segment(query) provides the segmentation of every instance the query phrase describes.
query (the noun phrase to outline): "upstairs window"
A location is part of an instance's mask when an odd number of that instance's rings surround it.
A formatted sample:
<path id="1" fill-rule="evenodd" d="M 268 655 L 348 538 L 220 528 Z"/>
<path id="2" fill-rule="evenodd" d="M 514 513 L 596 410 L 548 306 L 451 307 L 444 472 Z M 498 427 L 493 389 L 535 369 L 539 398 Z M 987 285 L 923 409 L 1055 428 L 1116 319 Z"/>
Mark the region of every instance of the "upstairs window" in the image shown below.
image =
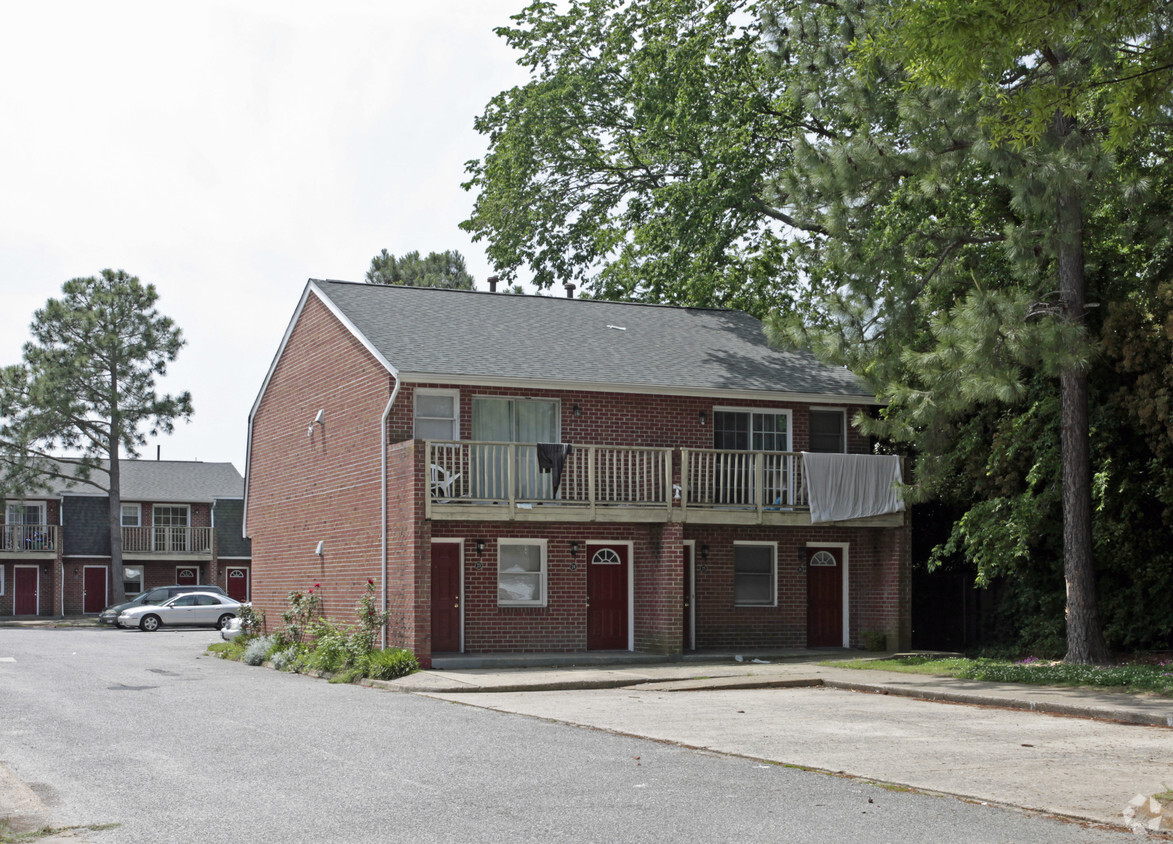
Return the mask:
<path id="1" fill-rule="evenodd" d="M 126 527 L 141 527 L 141 504 L 135 503 L 123 503 L 121 506 L 121 526 Z"/>
<path id="2" fill-rule="evenodd" d="M 455 391 L 444 391 L 421 389 L 414 392 L 414 435 L 415 439 L 454 441 L 459 439 L 458 417 L 459 403 L 459 394 Z"/>
<path id="3" fill-rule="evenodd" d="M 713 413 L 714 449 L 785 452 L 790 450 L 790 415 L 788 411 L 778 412 L 765 412 L 715 409 Z"/>
<path id="4" fill-rule="evenodd" d="M 810 435 L 809 451 L 813 452 L 834 453 L 846 453 L 846 411 L 839 409 L 833 410 L 811 409 L 809 423 Z"/>

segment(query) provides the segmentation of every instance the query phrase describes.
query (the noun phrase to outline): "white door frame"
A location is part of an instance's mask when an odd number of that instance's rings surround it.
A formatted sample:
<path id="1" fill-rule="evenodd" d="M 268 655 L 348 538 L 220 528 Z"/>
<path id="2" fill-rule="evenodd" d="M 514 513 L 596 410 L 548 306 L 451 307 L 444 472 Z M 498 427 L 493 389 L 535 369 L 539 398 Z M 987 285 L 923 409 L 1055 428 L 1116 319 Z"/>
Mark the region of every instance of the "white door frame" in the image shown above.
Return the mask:
<path id="1" fill-rule="evenodd" d="M 240 570 L 244 571 L 245 583 L 246 588 L 245 593 L 245 601 L 251 601 L 251 575 L 249 566 L 227 565 L 224 566 L 225 586 L 224 585 L 226 595 L 228 592 L 229 572 L 233 570 Z"/>
<path id="2" fill-rule="evenodd" d="M 40 616 L 40 585 L 41 574 L 39 565 L 17 564 L 14 565 L 13 588 L 13 613 L 15 616 L 17 593 L 17 576 L 16 572 L 22 569 L 32 569 L 36 576 L 36 609 L 34 615 Z"/>
<path id="3" fill-rule="evenodd" d="M 849 643 L 850 629 L 849 609 L 850 605 L 849 596 L 849 543 L 843 542 L 821 542 L 809 541 L 803 544 L 804 549 L 817 548 L 835 548 L 841 550 L 842 570 L 841 574 L 842 612 L 842 647 L 846 648 L 850 647 Z M 804 550 L 804 569 L 809 565 L 806 561 L 806 554 Z"/>
<path id="4" fill-rule="evenodd" d="M 585 539 L 581 540 L 584 554 L 586 556 L 586 548 L 590 545 L 621 545 L 627 547 L 628 571 L 627 594 L 628 616 L 628 634 L 627 651 L 634 651 L 634 630 L 635 626 L 634 611 L 634 571 L 635 567 L 634 552 L 634 540 Z M 585 558 L 586 565 L 589 566 L 590 562 L 589 557 Z"/>
<path id="5" fill-rule="evenodd" d="M 82 580 L 83 597 L 82 606 L 83 615 L 86 614 L 85 608 L 86 600 L 85 601 L 86 591 L 85 587 L 86 579 L 86 571 L 90 569 L 101 569 L 104 573 L 104 578 L 105 590 L 103 600 L 103 609 L 108 604 L 110 592 L 110 570 L 109 566 L 101 565 L 83 565 Z M 102 611 L 98 609 L 98 614 Z"/>

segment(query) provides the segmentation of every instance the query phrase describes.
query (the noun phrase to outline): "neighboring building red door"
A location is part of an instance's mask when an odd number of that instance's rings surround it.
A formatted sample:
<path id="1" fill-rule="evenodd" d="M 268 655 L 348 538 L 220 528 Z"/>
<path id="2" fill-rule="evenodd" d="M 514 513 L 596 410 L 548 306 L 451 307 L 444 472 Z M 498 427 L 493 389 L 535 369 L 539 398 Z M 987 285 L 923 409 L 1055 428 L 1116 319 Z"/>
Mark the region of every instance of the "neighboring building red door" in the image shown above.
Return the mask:
<path id="1" fill-rule="evenodd" d="M 694 607 L 695 597 L 693 591 L 693 577 L 692 566 L 693 546 L 685 545 L 683 549 L 683 584 L 684 588 L 683 601 L 683 649 L 686 651 L 695 649 L 694 626 Z"/>
<path id="2" fill-rule="evenodd" d="M 15 615 L 39 615 L 39 568 L 35 566 L 16 566 L 14 572 L 14 607 L 13 611 Z"/>
<path id="3" fill-rule="evenodd" d="M 226 592 L 228 596 L 243 603 L 249 601 L 249 570 L 245 567 L 227 567 L 226 572 Z"/>
<path id="4" fill-rule="evenodd" d="M 807 548 L 807 647 L 843 647 L 842 560 L 842 550 L 838 548 Z"/>
<path id="5" fill-rule="evenodd" d="M 460 574 L 460 545 L 456 543 L 432 543 L 431 549 L 431 640 L 433 653 L 460 652 L 461 593 Z"/>
<path id="6" fill-rule="evenodd" d="M 588 599 L 587 618 L 587 650 L 612 650 L 628 648 L 628 548 L 623 545 L 587 545 L 587 595 Z"/>
<path id="7" fill-rule="evenodd" d="M 176 585 L 194 586 L 198 584 L 198 568 L 189 566 L 177 567 L 176 574 Z"/>
<path id="8" fill-rule="evenodd" d="M 83 613 L 100 613 L 108 603 L 108 569 L 104 566 L 85 566 L 83 570 Z"/>

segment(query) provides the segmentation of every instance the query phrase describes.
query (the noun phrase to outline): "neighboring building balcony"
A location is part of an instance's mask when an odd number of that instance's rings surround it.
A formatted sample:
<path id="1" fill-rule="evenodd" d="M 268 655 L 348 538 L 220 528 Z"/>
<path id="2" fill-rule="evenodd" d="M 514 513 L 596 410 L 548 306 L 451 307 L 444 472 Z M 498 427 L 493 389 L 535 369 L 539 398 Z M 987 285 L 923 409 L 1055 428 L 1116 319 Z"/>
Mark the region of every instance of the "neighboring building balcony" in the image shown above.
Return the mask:
<path id="1" fill-rule="evenodd" d="M 123 554 L 125 559 L 148 559 L 163 556 L 175 559 L 209 559 L 212 555 L 212 527 L 145 526 L 147 527 L 122 527 Z"/>
<path id="2" fill-rule="evenodd" d="M 60 540 L 60 527 L 55 525 L 23 524 L 5 524 L 0 529 L 0 559 L 56 559 Z"/>
<path id="3" fill-rule="evenodd" d="M 811 521 L 801 453 L 576 445 L 559 461 L 560 455 L 541 455 L 537 443 L 457 441 L 425 442 L 428 493 L 425 500 L 426 518 L 437 520 L 596 521 L 623 522 L 685 522 L 703 524 L 808 525 Z M 903 514 L 887 514 L 854 521 L 862 526 L 889 526 L 901 524 Z"/>

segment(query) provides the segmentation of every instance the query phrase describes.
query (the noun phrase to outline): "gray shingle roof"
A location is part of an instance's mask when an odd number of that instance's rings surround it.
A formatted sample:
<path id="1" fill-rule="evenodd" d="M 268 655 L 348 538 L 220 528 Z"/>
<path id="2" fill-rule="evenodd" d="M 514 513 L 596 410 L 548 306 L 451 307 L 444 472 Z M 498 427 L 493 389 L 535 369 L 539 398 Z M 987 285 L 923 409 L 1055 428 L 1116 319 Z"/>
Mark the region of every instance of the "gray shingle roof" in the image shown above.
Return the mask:
<path id="1" fill-rule="evenodd" d="M 192 461 L 124 460 L 120 461 L 121 479 L 121 498 L 125 501 L 184 502 L 210 502 L 218 498 L 242 498 L 244 485 L 243 478 L 231 463 L 208 463 Z M 56 494 L 105 496 L 104 492 L 86 484 L 69 485 L 62 481 L 54 480 L 49 483 Z M 109 481 L 106 472 L 107 463 L 103 461 L 101 469 L 95 471 L 91 476 L 93 480 L 104 485 Z"/>
<path id="2" fill-rule="evenodd" d="M 603 385 L 679 391 L 738 390 L 836 396 L 869 402 L 873 397 L 852 373 L 824 365 L 807 351 L 775 349 L 768 344 L 760 322 L 746 313 L 730 310 L 687 308 L 547 297 L 311 280 L 381 355 L 407 379 L 471 377 L 480 380 L 508 379 L 599 387 Z"/>

